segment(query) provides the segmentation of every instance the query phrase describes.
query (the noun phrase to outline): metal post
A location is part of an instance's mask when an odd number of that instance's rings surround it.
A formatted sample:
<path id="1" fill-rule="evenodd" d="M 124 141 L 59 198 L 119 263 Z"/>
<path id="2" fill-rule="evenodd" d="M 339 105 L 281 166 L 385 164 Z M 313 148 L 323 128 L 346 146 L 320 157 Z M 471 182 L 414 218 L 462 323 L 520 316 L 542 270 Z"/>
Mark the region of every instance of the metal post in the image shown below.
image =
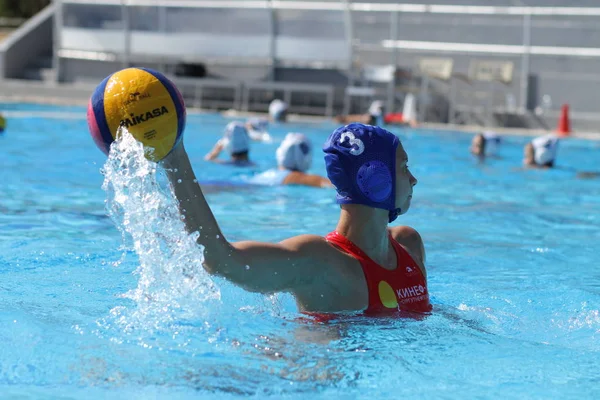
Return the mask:
<path id="1" fill-rule="evenodd" d="M 54 26 L 53 33 L 53 57 L 54 79 L 55 83 L 58 83 L 62 81 L 62 74 L 60 58 L 60 51 L 62 48 L 62 40 L 63 18 L 63 9 L 62 0 L 55 0 Z"/>
<path id="2" fill-rule="evenodd" d="M 124 69 L 129 67 L 131 48 L 131 36 L 129 16 L 129 10 L 127 4 L 127 0 L 121 0 L 122 14 L 123 23 L 124 45 L 124 51 L 122 63 Z"/>
<path id="3" fill-rule="evenodd" d="M 530 71 L 530 57 L 531 35 L 531 14 L 525 14 L 523 20 L 523 52 L 521 66 L 520 98 L 520 110 L 523 114 L 526 112 L 527 104 L 529 69 Z"/>
<path id="4" fill-rule="evenodd" d="M 351 90 L 349 89 L 353 87 L 353 86 L 349 85 L 351 86 L 346 87 L 344 91 L 343 113 L 343 115 L 348 115 L 350 110 L 350 104 L 352 97 Z"/>
<path id="5" fill-rule="evenodd" d="M 291 89 L 287 88 L 285 88 L 284 91 L 284 102 L 290 107 L 291 107 L 291 103 L 292 97 Z"/>
<path id="6" fill-rule="evenodd" d="M 158 5 L 158 31 L 163 35 L 167 35 L 167 9 L 165 5 Z M 159 66 L 161 71 L 166 71 L 167 69 L 164 55 L 163 57 L 160 57 L 160 62 Z"/>
<path id="7" fill-rule="evenodd" d="M 470 82 L 469 95 L 469 105 L 467 113 L 467 125 L 474 125 L 477 121 L 476 116 L 478 111 L 475 110 L 475 103 L 479 103 L 479 100 L 477 99 L 478 93 L 477 88 L 473 86 L 473 82 Z"/>
<path id="8" fill-rule="evenodd" d="M 277 21 L 277 16 L 273 1 L 274 0 L 269 0 L 270 16 L 270 64 L 271 62 L 269 75 L 270 77 L 270 81 L 275 81 L 276 57 L 277 56 L 276 51 L 276 40 L 275 40 Z"/>
<path id="9" fill-rule="evenodd" d="M 198 109 L 202 109 L 203 91 L 203 87 L 201 83 L 197 82 L 195 82 L 195 86 L 194 100 L 194 104 Z"/>
<path id="10" fill-rule="evenodd" d="M 420 94 L 417 101 L 417 114 L 418 122 L 425 122 L 427 102 L 426 103 L 427 94 L 429 90 L 429 77 L 426 75 L 424 75 L 421 81 Z"/>
<path id="11" fill-rule="evenodd" d="M 330 118 L 333 117 L 333 99 L 334 91 L 333 87 L 330 87 L 327 93 L 326 101 L 326 105 L 325 116 Z"/>
<path id="12" fill-rule="evenodd" d="M 398 64 L 398 51 L 397 46 L 392 46 L 391 60 L 390 61 L 394 68 L 393 74 L 389 83 L 388 84 L 387 103 L 386 105 L 388 112 L 395 112 L 395 96 L 396 84 L 395 80 L 396 74 L 396 68 Z M 398 38 L 398 11 L 394 10 L 390 15 L 391 20 L 390 31 L 390 39 L 393 44 Z"/>
<path id="13" fill-rule="evenodd" d="M 492 79 L 489 83 L 489 87 L 487 107 L 487 113 L 484 113 L 484 115 L 487 114 L 486 122 L 485 120 L 484 122 L 484 126 L 494 126 L 494 105 L 495 87 L 495 83 Z"/>
<path id="14" fill-rule="evenodd" d="M 449 110 L 449 114 L 448 118 L 449 120 L 449 124 L 454 124 L 455 122 L 455 113 L 456 91 L 456 82 L 455 78 L 451 77 L 450 78 L 450 93 Z"/>
<path id="15" fill-rule="evenodd" d="M 242 95 L 242 105 L 241 107 L 242 111 L 248 111 L 249 107 L 250 87 L 249 89 L 248 85 L 244 85 Z"/>
<path id="16" fill-rule="evenodd" d="M 167 31 L 167 10 L 165 4 L 161 4 L 157 6 L 158 8 L 158 20 L 159 26 L 158 24 L 159 31 L 160 33 L 165 34 Z"/>
<path id="17" fill-rule="evenodd" d="M 352 18 L 349 0 L 343 0 L 344 8 L 344 17 L 345 35 L 348 52 L 348 63 L 346 67 L 349 83 L 348 81 L 349 86 L 354 86 L 353 65 L 354 56 L 353 41 L 353 35 Z"/>
<path id="18" fill-rule="evenodd" d="M 237 110 L 241 109 L 241 100 L 242 84 L 238 82 L 234 89 L 233 109 Z"/>

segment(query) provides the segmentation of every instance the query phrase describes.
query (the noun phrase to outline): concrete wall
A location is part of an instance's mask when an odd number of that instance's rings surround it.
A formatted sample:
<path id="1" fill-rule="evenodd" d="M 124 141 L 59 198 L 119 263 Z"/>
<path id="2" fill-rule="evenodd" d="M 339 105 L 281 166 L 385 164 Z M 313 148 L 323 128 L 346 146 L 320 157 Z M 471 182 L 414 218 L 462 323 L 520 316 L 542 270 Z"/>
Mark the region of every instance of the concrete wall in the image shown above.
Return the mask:
<path id="1" fill-rule="evenodd" d="M 0 77 L 5 78 L 23 78 L 25 69 L 40 56 L 46 55 L 52 53 L 53 38 L 53 16 L 55 7 L 50 5 L 25 23 L 3 42 L 0 45 Z"/>
<path id="2" fill-rule="evenodd" d="M 530 111 L 542 105 L 552 111 L 558 110 L 562 104 L 569 103 L 573 114 L 590 121 L 600 120 L 600 103 L 596 100 L 600 87 L 600 55 L 565 55 L 559 51 L 577 48 L 600 49 L 600 25 L 598 16 L 531 16 L 530 45 L 557 48 L 559 53 L 550 55 L 530 55 L 526 61 L 523 55 L 499 50 L 494 53 L 477 49 L 477 45 L 508 46 L 518 49 L 524 42 L 524 17 L 516 15 L 492 15 L 351 11 L 352 27 L 347 30 L 345 12 L 279 8 L 272 14 L 266 9 L 169 8 L 133 7 L 130 17 L 131 65 L 155 66 L 168 73 L 178 62 L 205 63 L 208 77 L 241 80 L 269 80 L 335 84 L 343 91 L 350 75 L 357 75 L 362 66 L 395 64 L 400 71 L 400 91 L 418 89 L 418 61 L 424 57 L 445 57 L 454 60 L 454 74 L 467 75 L 472 60 L 511 61 L 514 65 L 513 82 L 492 84 L 484 82 L 456 83 L 460 93 L 456 97 L 457 103 L 474 107 L 507 106 L 511 101 L 517 105 L 526 104 Z M 66 48 L 117 53 L 125 49 L 124 21 L 116 5 L 96 5 L 93 13 L 87 13 L 81 4 L 66 8 L 64 30 L 61 37 Z M 418 4 L 538 7 L 600 7 L 599 0 L 469 0 L 412 0 L 405 3 Z M 63 80 L 68 81 L 95 81 L 124 66 L 122 62 L 90 61 L 64 58 L 61 63 Z M 436 95 L 443 96 L 449 89 L 449 83 L 435 82 Z M 415 49 L 422 42 L 438 45 L 438 49 L 425 51 Z M 361 0 L 362 3 L 400 3 L 394 0 Z M 351 60 L 346 36 L 351 30 L 353 52 Z M 406 44 L 395 50 L 386 46 L 386 42 Z M 449 50 L 450 44 L 463 44 L 462 49 Z M 523 82 L 530 83 L 527 91 L 523 97 Z M 397 109 L 401 107 L 402 93 L 398 93 Z M 355 71 L 345 71 L 352 62 Z M 339 0 L 322 0 L 315 3 L 335 2 Z M 275 62 L 275 68 L 270 67 L 271 57 Z"/>

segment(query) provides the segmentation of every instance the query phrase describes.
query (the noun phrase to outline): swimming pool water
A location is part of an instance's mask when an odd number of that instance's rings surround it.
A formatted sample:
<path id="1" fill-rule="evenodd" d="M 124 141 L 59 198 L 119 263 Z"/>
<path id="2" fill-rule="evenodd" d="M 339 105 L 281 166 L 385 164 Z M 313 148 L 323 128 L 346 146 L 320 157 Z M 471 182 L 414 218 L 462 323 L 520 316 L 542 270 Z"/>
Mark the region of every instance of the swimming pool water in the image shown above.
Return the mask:
<path id="1" fill-rule="evenodd" d="M 248 293 L 220 279 L 210 279 L 201 268 L 201 253 L 184 232 L 160 170 L 140 173 L 136 179 L 115 168 L 95 146 L 87 132 L 84 108 L 5 105 L 9 126 L 0 144 L 0 397 L 59 398 L 235 398 L 243 396 L 286 398 L 597 398 L 600 394 L 600 274 L 597 244 L 600 237 L 600 179 L 576 180 L 574 170 L 599 170 L 600 143 L 571 139 L 561 141 L 556 171 L 520 170 L 524 137 L 505 137 L 499 158 L 478 164 L 468 153 L 471 134 L 395 129 L 408 152 L 411 169 L 419 181 L 410 211 L 395 223 L 414 226 L 424 238 L 434 313 L 422 320 L 350 317 L 325 325 L 302 321 L 289 295 L 264 296 Z M 186 146 L 200 182 L 230 182 L 228 186 L 205 185 L 207 197 L 225 235 L 231 240 L 253 239 L 275 242 L 299 233 L 325 234 L 335 227 L 339 210 L 331 190 L 294 187 L 251 187 L 242 185 L 251 174 L 274 166 L 274 150 L 288 131 L 302 131 L 312 139 L 316 149 L 312 172 L 325 174 L 320 145 L 335 126 L 330 123 L 271 125 L 272 144 L 253 143 L 251 154 L 259 166 L 251 171 L 205 163 L 203 159 L 228 121 L 217 114 L 190 115 L 185 135 Z"/>

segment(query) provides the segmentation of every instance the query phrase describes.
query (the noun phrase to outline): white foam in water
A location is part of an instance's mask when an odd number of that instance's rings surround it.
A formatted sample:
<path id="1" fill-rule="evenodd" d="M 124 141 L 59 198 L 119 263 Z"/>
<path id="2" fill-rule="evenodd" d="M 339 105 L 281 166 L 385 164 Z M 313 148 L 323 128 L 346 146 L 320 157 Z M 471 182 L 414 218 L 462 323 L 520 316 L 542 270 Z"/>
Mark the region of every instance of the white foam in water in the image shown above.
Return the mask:
<path id="1" fill-rule="evenodd" d="M 220 292 L 203 268 L 203 248 L 196 243 L 197 233 L 190 235 L 186 232 L 178 210 L 177 202 L 159 166 L 144 157 L 144 147 L 124 129 L 118 140 L 112 144 L 110 154 L 103 170 L 105 178 L 102 188 L 107 192 L 106 210 L 108 214 L 122 234 L 125 245 L 133 250 L 139 259 L 139 265 L 135 272 L 139 277 L 138 286 L 122 296 L 137 302 L 137 308 L 117 307 L 110 312 L 122 329 L 139 328 L 151 329 L 165 327 L 175 320 L 188 319 L 198 320 L 207 317 L 210 303 L 220 298 Z"/>

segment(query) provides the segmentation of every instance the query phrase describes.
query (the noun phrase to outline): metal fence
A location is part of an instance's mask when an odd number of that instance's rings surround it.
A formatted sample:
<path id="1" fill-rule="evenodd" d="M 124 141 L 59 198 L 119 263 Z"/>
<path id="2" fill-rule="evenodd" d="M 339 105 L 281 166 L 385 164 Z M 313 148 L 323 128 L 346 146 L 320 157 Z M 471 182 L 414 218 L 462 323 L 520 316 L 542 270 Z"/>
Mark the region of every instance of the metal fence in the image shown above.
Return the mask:
<path id="1" fill-rule="evenodd" d="M 56 19 L 56 49 L 57 65 L 70 60 L 83 59 L 103 61 L 125 66 L 143 60 L 161 65 L 179 62 L 202 63 L 211 66 L 234 66 L 230 78 L 242 73 L 242 67 L 253 68 L 254 77 L 241 80 L 274 81 L 276 68 L 339 70 L 348 80 L 342 85 L 374 87 L 373 95 L 386 100 L 390 109 L 398 109 L 406 92 L 417 92 L 419 108 L 436 107 L 437 115 L 425 109 L 419 113 L 423 118 L 490 123 L 494 113 L 535 111 L 539 113 L 556 111 L 562 103 L 570 103 L 574 114 L 593 119 L 600 108 L 595 96 L 600 90 L 600 9 L 594 0 L 569 1 L 569 7 L 558 7 L 565 1 L 553 0 L 527 1 L 536 6 L 514 6 L 511 0 L 494 0 L 493 5 L 483 6 L 477 0 L 464 0 L 465 5 L 452 5 L 456 0 L 437 0 L 435 5 L 414 0 L 409 4 L 398 4 L 394 1 L 369 1 L 329 0 L 309 1 L 273 0 L 269 1 L 135 0 L 55 0 L 59 10 Z M 364 71 L 374 67 L 393 66 L 395 71 L 389 82 L 365 79 Z M 450 71 L 440 75 L 423 66 L 423 59 L 450 59 Z M 466 115 L 468 110 L 477 110 L 478 118 Z M 512 66 L 508 77 L 503 68 L 508 64 Z M 352 104 L 346 100 L 335 104 Z M 242 107 L 239 97 L 235 106 Z M 73 74 L 73 67 L 64 68 Z"/>

